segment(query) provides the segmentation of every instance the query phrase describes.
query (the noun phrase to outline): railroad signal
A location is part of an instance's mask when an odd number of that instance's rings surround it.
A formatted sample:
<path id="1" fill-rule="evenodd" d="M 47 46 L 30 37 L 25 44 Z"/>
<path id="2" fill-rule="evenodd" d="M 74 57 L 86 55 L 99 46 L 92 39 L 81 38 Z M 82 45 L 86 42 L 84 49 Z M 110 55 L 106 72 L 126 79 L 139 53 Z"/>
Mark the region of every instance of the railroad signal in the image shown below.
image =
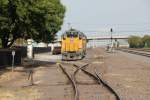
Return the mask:
<path id="1" fill-rule="evenodd" d="M 112 37 L 113 29 L 111 27 L 110 31 L 111 37 L 111 44 L 112 42 Z"/>
<path id="2" fill-rule="evenodd" d="M 112 28 L 110 29 L 111 35 L 111 39 L 112 41 L 112 36 L 113 30 Z"/>
<path id="3" fill-rule="evenodd" d="M 113 32 L 113 29 L 111 27 L 110 31 Z"/>
<path id="4" fill-rule="evenodd" d="M 110 45 L 110 49 L 112 52 L 113 46 L 113 39 L 112 32 L 113 34 L 113 29 L 111 27 L 110 32 L 110 43 L 111 41 Z"/>

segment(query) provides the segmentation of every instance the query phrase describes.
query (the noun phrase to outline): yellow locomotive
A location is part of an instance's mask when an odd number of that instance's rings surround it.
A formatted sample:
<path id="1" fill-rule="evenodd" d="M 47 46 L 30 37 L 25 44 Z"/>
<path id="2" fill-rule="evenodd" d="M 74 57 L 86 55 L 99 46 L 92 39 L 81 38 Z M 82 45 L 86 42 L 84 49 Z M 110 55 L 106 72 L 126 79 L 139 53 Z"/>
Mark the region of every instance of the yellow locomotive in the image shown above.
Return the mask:
<path id="1" fill-rule="evenodd" d="M 74 29 L 70 29 L 70 30 L 65 32 L 62 36 L 61 40 L 62 42 L 61 41 L 61 46 L 62 60 L 78 60 L 83 58 L 84 56 L 85 58 L 86 53 L 86 49 L 87 37 L 81 32 Z"/>

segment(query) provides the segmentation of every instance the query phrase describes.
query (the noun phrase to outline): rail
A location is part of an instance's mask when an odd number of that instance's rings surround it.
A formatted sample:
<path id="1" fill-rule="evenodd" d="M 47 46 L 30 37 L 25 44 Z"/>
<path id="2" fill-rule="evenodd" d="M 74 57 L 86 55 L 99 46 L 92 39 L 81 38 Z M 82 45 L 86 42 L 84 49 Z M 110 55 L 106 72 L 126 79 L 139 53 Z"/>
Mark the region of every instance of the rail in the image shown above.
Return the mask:
<path id="1" fill-rule="evenodd" d="M 63 72 L 68 78 L 71 82 L 74 90 L 74 100 L 79 100 L 79 95 L 78 91 L 77 86 L 74 75 L 76 74 L 72 75 L 69 75 L 65 69 L 65 67 L 64 69 L 60 63 L 59 66 L 62 70 Z M 77 73 L 76 70 L 75 72 Z"/>
<path id="2" fill-rule="evenodd" d="M 90 64 L 83 65 L 85 66 L 79 67 L 78 65 L 74 64 L 75 68 L 76 66 L 77 68 L 82 70 L 83 72 L 91 77 L 93 77 L 93 79 L 95 79 L 97 83 L 101 85 L 102 83 L 104 87 L 105 87 L 115 96 L 116 100 L 120 100 L 120 97 L 119 96 L 112 87 L 111 87 L 105 82 L 103 80 L 95 70 L 95 75 L 90 72 L 85 70 L 84 68 L 85 68 Z"/>
<path id="3" fill-rule="evenodd" d="M 148 57 L 150 57 L 150 53 L 149 49 L 133 49 L 125 48 L 127 49 L 120 48 L 122 49 L 118 49 L 118 50 L 129 53 L 138 55 Z"/>

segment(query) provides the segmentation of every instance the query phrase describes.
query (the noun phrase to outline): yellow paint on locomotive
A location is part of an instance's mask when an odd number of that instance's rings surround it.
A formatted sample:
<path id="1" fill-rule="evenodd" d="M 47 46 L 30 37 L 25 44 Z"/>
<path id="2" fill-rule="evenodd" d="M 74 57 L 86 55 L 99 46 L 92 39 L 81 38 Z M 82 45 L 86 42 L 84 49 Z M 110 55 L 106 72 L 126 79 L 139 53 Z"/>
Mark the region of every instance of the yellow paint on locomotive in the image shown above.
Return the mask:
<path id="1" fill-rule="evenodd" d="M 81 39 L 80 41 L 80 39 L 76 37 L 77 38 L 72 38 L 68 37 L 64 39 L 62 39 L 62 52 L 76 52 L 82 49 L 83 47 L 83 40 Z"/>

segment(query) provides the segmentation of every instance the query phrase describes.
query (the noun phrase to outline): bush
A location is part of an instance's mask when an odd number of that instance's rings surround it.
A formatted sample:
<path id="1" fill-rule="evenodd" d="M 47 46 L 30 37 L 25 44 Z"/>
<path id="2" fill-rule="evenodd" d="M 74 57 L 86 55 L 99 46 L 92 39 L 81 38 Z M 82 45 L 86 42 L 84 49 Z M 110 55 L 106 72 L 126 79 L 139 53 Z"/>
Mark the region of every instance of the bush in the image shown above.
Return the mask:
<path id="1" fill-rule="evenodd" d="M 128 42 L 130 46 L 130 48 L 140 48 L 144 47 L 144 45 L 141 37 L 135 36 L 130 36 L 130 39 L 129 37 Z"/>
<path id="2" fill-rule="evenodd" d="M 150 47 L 150 35 L 145 35 L 142 39 L 142 41 L 144 45 L 144 47 Z"/>

